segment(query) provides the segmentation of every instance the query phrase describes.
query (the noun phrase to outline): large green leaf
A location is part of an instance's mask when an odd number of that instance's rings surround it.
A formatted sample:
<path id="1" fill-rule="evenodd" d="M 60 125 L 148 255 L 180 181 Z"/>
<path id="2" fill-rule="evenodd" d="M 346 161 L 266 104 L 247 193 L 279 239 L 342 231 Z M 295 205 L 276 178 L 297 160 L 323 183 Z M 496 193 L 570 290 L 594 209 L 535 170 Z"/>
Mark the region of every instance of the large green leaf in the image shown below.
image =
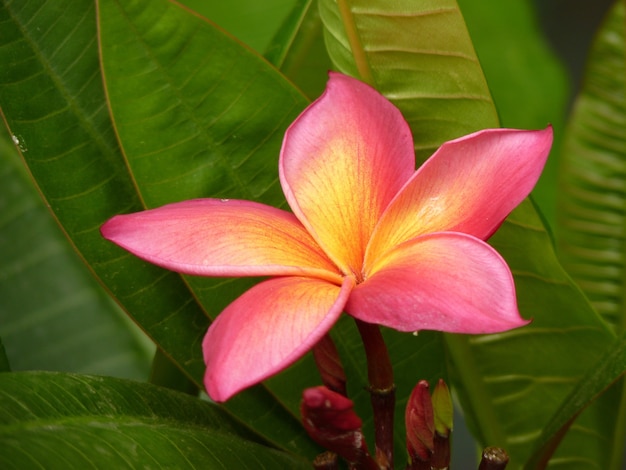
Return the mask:
<path id="1" fill-rule="evenodd" d="M 197 378 L 202 376 L 202 362 L 198 355 L 189 358 L 188 346 L 179 344 L 180 337 L 193 334 L 198 342 L 202 336 L 199 328 L 207 325 L 208 321 L 202 312 L 190 299 L 188 292 L 177 276 L 149 266 L 123 254 L 100 237 L 99 226 L 113 214 L 142 208 L 122 159 L 105 105 L 105 99 L 100 78 L 96 38 L 95 8 L 92 2 L 86 0 L 64 4 L 40 0 L 27 3 L 3 1 L 0 18 L 3 33 L 0 48 L 0 104 L 10 131 L 19 140 L 21 153 L 49 207 L 81 255 L 105 284 L 144 327 L 156 341 L 166 347 L 171 355 L 186 365 L 189 374 Z M 145 291 L 145 297 L 133 295 L 140 289 Z"/>
<path id="2" fill-rule="evenodd" d="M 533 446 L 549 419 L 614 337 L 601 319 L 591 308 L 586 299 L 558 263 L 549 237 L 532 205 L 528 201 L 513 212 L 490 242 L 503 254 L 512 270 L 518 291 L 518 306 L 523 315 L 534 320 L 528 327 L 500 334 L 473 337 L 458 350 L 457 337 L 450 342 L 456 372 L 460 375 L 480 428 L 481 443 L 501 445 L 511 454 L 513 465 L 519 465 L 528 458 Z M 615 400 L 609 394 L 589 408 L 570 430 L 553 465 L 558 461 L 567 463 L 564 468 L 589 468 L 590 462 L 601 462 L 612 449 L 611 436 L 615 428 L 615 415 L 609 411 Z"/>
<path id="3" fill-rule="evenodd" d="M 541 435 L 537 442 L 537 447 L 530 460 L 526 463 L 525 468 L 529 470 L 544 468 L 554 449 L 570 427 L 577 416 L 598 396 L 602 393 L 617 380 L 626 373 L 626 332 L 619 339 L 615 341 L 593 366 L 587 374 L 580 380 L 579 385 L 570 394 L 543 430 Z M 620 468 L 619 459 L 621 459 L 619 449 L 614 454 L 615 459 L 608 468 Z M 616 438 L 616 444 L 620 444 Z"/>
<path id="4" fill-rule="evenodd" d="M 248 432 L 219 408 L 196 398 L 151 385 L 109 378 L 38 372 L 40 373 L 0 373 L 0 398 L 3 404 L 0 410 L 0 466 L 5 469 L 45 468 L 50 469 L 85 468 L 155 468 L 200 469 L 223 468 L 260 469 L 291 468 L 309 468 L 310 464 L 298 457 L 267 447 L 258 437 Z"/>
<path id="5" fill-rule="evenodd" d="M 512 0 L 505 2 L 497 0 L 458 0 L 483 70 L 503 127 L 526 129 L 544 128 L 549 122 L 553 127 L 555 139 L 552 151 L 542 175 L 533 192 L 533 198 L 550 224 L 554 226 L 556 189 L 559 150 L 562 137 L 570 85 L 564 68 L 541 33 L 535 13 L 533 0 Z"/>
<path id="6" fill-rule="evenodd" d="M 492 240 L 493 245 L 505 256 L 515 276 L 521 313 L 534 321 L 531 326 L 506 334 L 470 338 L 450 335 L 447 340 L 466 413 L 483 445 L 501 445 L 510 452 L 514 466 L 519 465 L 530 455 L 532 444 L 549 418 L 612 336 L 608 330 L 558 264 L 548 235 L 532 204 L 526 200 L 512 215 Z M 363 78 L 373 84 L 399 106 L 413 130 L 418 155 L 424 157 L 445 140 L 476 129 L 498 126 L 496 113 L 456 2 L 396 2 L 392 5 L 359 1 L 321 1 L 329 51 L 334 62 L 340 70 Z M 598 455 L 596 445 L 607 447 L 606 436 L 613 428 L 608 417 L 597 424 L 597 429 L 581 425 L 580 431 L 599 434 L 584 441 L 580 437 L 569 458 L 594 458 Z"/>
<path id="7" fill-rule="evenodd" d="M 104 285 L 135 320 L 190 378 L 200 385 L 204 371 L 200 343 L 210 321 L 180 277 L 142 262 L 101 238 L 98 227 L 114 214 L 144 209 L 143 204 L 117 143 L 106 105 L 99 66 L 94 3 L 88 0 L 79 0 L 67 3 L 39 0 L 26 3 L 3 0 L 0 14 L 0 104 L 10 131 L 20 142 L 22 155 L 47 203 L 75 247 Z M 261 428 L 276 441 L 310 453 L 315 452 L 298 423 L 262 387 L 246 392 L 232 406 L 250 427 Z M 232 289 L 225 288 L 226 295 L 233 295 Z M 193 22 L 195 16 L 185 13 Z M 280 126 L 272 121 L 267 126 Z M 146 142 L 152 144 L 152 135 Z"/>
<path id="8" fill-rule="evenodd" d="M 28 176 L 11 140 L 0 138 L 0 203 L 2 215 L 0 223 L 0 334 L 14 370 L 38 369 L 100 374 L 139 379 L 147 378 L 152 347 L 95 281 L 68 243 L 49 213 Z M 4 138 L 5 130 L 0 128 L 0 133 Z"/>
<path id="9" fill-rule="evenodd" d="M 562 153 L 558 227 L 559 253 L 565 267 L 585 292 L 598 312 L 609 322 L 620 330 L 626 327 L 625 292 L 624 287 L 626 279 L 624 258 L 626 251 L 623 232 L 626 222 L 626 142 L 624 134 L 626 125 L 626 35 L 624 31 L 625 11 L 624 2 L 618 1 L 605 23 L 594 44 L 585 75 L 584 84 L 575 104 Z"/>
<path id="10" fill-rule="evenodd" d="M 625 265 L 626 245 L 624 236 L 626 197 L 626 139 L 624 133 L 626 122 L 626 33 L 624 27 L 626 15 L 626 1 L 617 1 L 605 21 L 594 42 L 585 74 L 583 87 L 576 100 L 563 148 L 559 191 L 558 244 L 560 257 L 565 267 L 581 287 L 597 310 L 619 334 L 626 326 L 626 282 Z M 605 456 L 605 468 L 620 469 L 626 437 L 626 385 L 623 380 L 607 393 L 612 403 L 609 413 L 616 421 L 608 437 L 613 444 L 612 451 Z"/>
<path id="11" fill-rule="evenodd" d="M 486 127 L 497 127 L 498 119 L 493 103 L 461 14 L 455 0 L 417 2 L 412 0 L 402 0 L 394 2 L 358 0 L 320 0 L 321 16 L 325 26 L 325 36 L 330 57 L 337 68 L 374 86 L 399 108 L 413 129 L 417 159 L 420 164 L 435 151 L 441 143 Z"/>
<path id="12" fill-rule="evenodd" d="M 167 0 L 123 2 L 104 0 L 98 2 L 99 34 L 102 64 L 109 105 L 126 164 L 137 188 L 137 193 L 148 208 L 179 200 L 206 197 L 236 198 L 258 200 L 274 205 L 285 204 L 277 175 L 278 155 L 284 130 L 308 102 L 296 89 L 258 55 L 243 47 L 204 19 Z M 185 281 L 210 317 L 218 315 L 225 306 L 251 284 L 251 280 L 226 280 L 188 277 Z M 241 399 L 230 401 L 227 406 L 244 419 L 265 420 L 267 430 L 289 443 L 300 438 L 300 446 L 309 451 L 314 449 L 295 420 L 283 422 L 287 430 L 272 425 L 263 408 L 273 409 L 279 419 L 279 404 L 266 396 L 255 408 Z M 272 391 L 282 398 L 299 403 L 300 394 L 285 396 L 281 389 Z M 198 346 L 192 353 L 200 355 Z"/>

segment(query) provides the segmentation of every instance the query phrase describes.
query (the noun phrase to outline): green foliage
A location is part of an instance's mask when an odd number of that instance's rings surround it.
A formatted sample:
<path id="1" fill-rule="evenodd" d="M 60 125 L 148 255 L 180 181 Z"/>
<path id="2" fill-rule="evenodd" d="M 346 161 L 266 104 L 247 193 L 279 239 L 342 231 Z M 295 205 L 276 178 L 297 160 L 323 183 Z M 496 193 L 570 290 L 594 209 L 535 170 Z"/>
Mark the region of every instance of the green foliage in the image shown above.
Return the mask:
<path id="1" fill-rule="evenodd" d="M 624 236 L 626 197 L 626 140 L 624 134 L 626 118 L 626 36 L 624 29 L 626 2 L 617 0 L 596 38 L 590 55 L 582 89 L 576 100 L 569 123 L 561 157 L 562 161 L 559 184 L 559 213 L 557 229 L 559 252 L 564 265 L 588 297 L 595 308 L 618 334 L 623 334 L 626 325 L 625 264 L 626 244 Z M 622 447 L 626 437 L 626 385 L 622 379 L 601 398 L 607 415 L 614 416 L 615 424 L 607 434 L 608 450 L 604 456 L 604 468 L 619 468 L 623 457 Z"/>
<path id="2" fill-rule="evenodd" d="M 594 44 L 585 77 L 583 89 L 577 99 L 567 130 L 567 136 L 562 153 L 561 179 L 559 187 L 561 191 L 558 232 L 560 255 L 564 265 L 585 292 L 596 309 L 619 331 L 626 326 L 624 285 L 626 280 L 624 257 L 626 250 L 623 231 L 626 224 L 626 142 L 624 134 L 626 123 L 626 57 L 624 25 L 625 9 L 623 2 L 617 2 Z"/>
<path id="3" fill-rule="evenodd" d="M 543 430 L 540 437 L 537 441 L 536 450 L 524 467 L 529 470 L 540 468 L 544 468 L 555 449 L 578 415 L 596 398 L 626 372 L 626 333 L 616 340 L 585 375 L 563 403 Z M 609 468 L 618 467 L 621 456 L 613 455 L 613 461 L 608 464 Z M 616 438 L 615 442 L 620 443 Z"/>
<path id="4" fill-rule="evenodd" d="M 149 360 L 153 347 L 93 279 L 53 220 L 30 180 L 9 137 L 0 141 L 0 182 L 3 211 L 0 226 L 0 281 L 0 334 L 14 370 L 43 369 L 110 375 L 143 380 L 148 377 Z"/>
<path id="5" fill-rule="evenodd" d="M 266 3 L 185 1 L 209 20 L 170 0 L 75 0 L 71 2 L 3 0 L 0 9 L 0 105 L 8 128 L 37 187 L 66 236 L 96 278 L 184 376 L 200 388 L 204 371 L 200 344 L 210 320 L 255 281 L 191 279 L 153 267 L 102 240 L 98 227 L 112 215 L 196 197 L 244 198 L 285 207 L 277 176 L 278 154 L 285 129 L 305 106 L 322 91 L 330 64 L 375 86 L 400 108 L 413 130 L 418 163 L 424 161 L 442 142 L 482 128 L 503 125 L 540 128 L 553 121 L 558 132 L 566 88 L 561 71 L 539 37 L 526 0 L 511 3 L 455 1 L 275 0 Z M 514 271 L 521 314 L 534 320 L 530 327 L 502 334 L 468 338 L 423 331 L 417 336 L 384 331 L 395 370 L 399 411 L 418 379 L 452 378 L 470 424 L 481 444 L 505 446 L 515 468 L 549 448 L 562 431 L 623 369 L 623 345 L 610 350 L 617 358 L 596 366 L 615 335 L 560 266 L 544 224 L 533 204 L 527 200 L 511 215 L 491 241 Z M 311 358 L 306 357 L 291 368 L 218 407 L 192 397 L 145 384 L 64 374 L 0 373 L 0 467 L 23 468 L 53 460 L 61 467 L 128 465 L 248 468 L 300 468 L 320 450 L 305 437 L 297 419 L 301 389 L 320 383 Z M 44 367 L 35 327 L 67 330 L 77 316 L 55 317 L 49 311 L 69 311 L 73 299 L 93 306 L 102 354 L 113 344 L 101 319 L 114 317 L 115 348 L 138 361 L 137 340 L 118 319 L 116 311 L 68 257 L 57 253 L 56 234 L 16 164 L 0 154 L 0 204 L 11 209 L 0 218 L 1 242 L 14 249 L 0 252 L 0 307 L 12 313 L 10 321 L 1 316 L 0 328 L 14 369 L 31 352 L 29 367 Z M 617 22 L 605 26 L 568 141 L 572 170 L 565 171 L 567 201 L 578 213 L 568 227 L 580 228 L 580 217 L 620 224 L 619 166 L 607 152 L 619 148 L 623 117 L 623 36 Z M 573 468 L 617 468 L 622 443 L 610 438 L 624 427 L 624 399 L 613 388 L 586 409 L 570 429 L 558 452 L 558 459 Z M 621 239 L 598 257 L 594 253 L 573 262 L 571 272 L 594 304 L 614 324 L 623 325 Z M 373 430 L 362 345 L 352 322 L 343 317 L 332 332 L 347 371 L 349 391 L 371 442 Z M 35 284 L 58 276 L 66 281 L 47 311 L 40 301 L 27 311 L 23 308 Z M 49 343 L 59 357 L 50 368 L 65 369 L 78 335 L 56 333 Z M 23 348 L 12 353 L 5 330 L 28 324 Z M 398 419 L 394 430 L 397 465 L 404 454 L 404 424 Z M 20 270 L 27 281 L 18 297 L 11 297 Z M 541 192 L 541 206 L 550 211 L 552 195 Z M 570 175 L 580 174 L 580 159 L 585 162 L 585 184 Z M 244 46 L 230 34 L 245 40 L 256 52 Z M 581 278 L 577 273 L 578 264 L 588 267 Z M 0 355 L 0 370 L 9 368 Z"/>
<path id="6" fill-rule="evenodd" d="M 325 28 L 325 37 L 330 56 L 338 70 L 361 79 L 377 88 L 401 110 L 413 132 L 418 164 L 422 163 L 444 142 L 486 127 L 497 127 L 498 121 L 494 106 L 460 11 L 454 0 L 434 2 L 417 2 L 406 0 L 390 3 L 384 2 L 320 0 L 320 9 Z M 444 31 L 455 31 L 445 35 Z"/>
<path id="7" fill-rule="evenodd" d="M 114 468 L 187 468 L 191 469 L 228 468 L 274 469 L 279 468 L 309 468 L 310 464 L 305 460 L 270 448 L 257 436 L 251 434 L 217 407 L 192 397 L 150 385 L 108 378 L 46 372 L 0 373 L 0 395 L 4 404 L 0 411 L 0 466 L 5 469 L 46 468 L 50 469 L 89 468 L 107 469 Z"/>

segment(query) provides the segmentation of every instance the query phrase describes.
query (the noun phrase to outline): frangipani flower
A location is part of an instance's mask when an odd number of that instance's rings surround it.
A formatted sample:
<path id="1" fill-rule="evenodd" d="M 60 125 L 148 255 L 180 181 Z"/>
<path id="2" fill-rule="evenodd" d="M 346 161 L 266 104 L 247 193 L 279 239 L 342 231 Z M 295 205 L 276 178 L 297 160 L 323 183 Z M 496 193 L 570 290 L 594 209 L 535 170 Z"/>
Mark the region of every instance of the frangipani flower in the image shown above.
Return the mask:
<path id="1" fill-rule="evenodd" d="M 363 321 L 409 332 L 425 329 L 462 333 L 495 333 L 527 324 L 519 315 L 511 271 L 498 253 L 483 241 L 493 234 L 505 218 L 532 190 L 541 172 L 551 145 L 553 131 L 486 130 L 446 143 L 416 172 L 411 131 L 397 108 L 371 87 L 344 75 L 332 72 L 325 93 L 302 113 L 286 132 L 279 160 L 279 178 L 292 213 L 250 201 L 209 199 L 191 200 L 133 214 L 116 216 L 102 227 L 103 236 L 145 260 L 180 273 L 218 277 L 271 276 L 236 299 L 214 321 L 203 340 L 206 391 L 219 402 L 287 367 L 312 348 L 344 312 Z"/>

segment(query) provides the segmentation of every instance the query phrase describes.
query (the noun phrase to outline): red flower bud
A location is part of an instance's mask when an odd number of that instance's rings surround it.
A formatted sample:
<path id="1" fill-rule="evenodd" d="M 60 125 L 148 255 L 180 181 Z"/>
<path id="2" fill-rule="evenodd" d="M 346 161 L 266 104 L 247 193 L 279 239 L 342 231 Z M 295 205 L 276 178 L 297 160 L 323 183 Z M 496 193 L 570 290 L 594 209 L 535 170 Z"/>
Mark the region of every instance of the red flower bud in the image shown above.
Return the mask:
<path id="1" fill-rule="evenodd" d="M 417 459 L 425 462 L 429 462 L 434 450 L 434 437 L 435 429 L 433 408 L 429 391 L 429 386 L 427 381 L 423 380 L 416 385 L 408 401 L 405 413 L 405 421 L 407 433 L 407 448 L 411 461 Z"/>
<path id="2" fill-rule="evenodd" d="M 302 422 L 307 432 L 312 439 L 327 449 L 336 453 L 351 463 L 361 462 L 365 464 L 364 468 L 368 468 L 366 462 L 371 460 L 365 442 L 361 428 L 362 422 L 353 409 L 353 402 L 344 396 L 330 390 L 324 385 L 304 390 L 301 408 Z"/>

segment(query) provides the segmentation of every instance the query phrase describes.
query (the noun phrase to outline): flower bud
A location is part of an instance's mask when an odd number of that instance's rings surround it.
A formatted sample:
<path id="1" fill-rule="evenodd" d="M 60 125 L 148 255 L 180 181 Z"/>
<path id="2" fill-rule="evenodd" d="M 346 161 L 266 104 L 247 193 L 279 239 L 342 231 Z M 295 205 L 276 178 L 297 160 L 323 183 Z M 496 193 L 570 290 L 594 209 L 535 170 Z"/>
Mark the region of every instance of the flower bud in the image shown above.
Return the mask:
<path id="1" fill-rule="evenodd" d="M 351 463 L 361 462 L 365 459 L 370 459 L 361 428 L 362 422 L 353 409 L 353 402 L 345 396 L 330 390 L 325 385 L 304 390 L 301 408 L 302 422 L 307 432 L 312 439 L 325 448 L 339 455 Z"/>
<path id="2" fill-rule="evenodd" d="M 405 420 L 407 435 L 407 448 L 409 455 L 411 461 L 418 459 L 424 462 L 429 462 L 434 450 L 434 439 L 435 429 L 433 408 L 429 391 L 428 381 L 422 380 L 414 388 L 408 401 L 405 413 Z"/>

